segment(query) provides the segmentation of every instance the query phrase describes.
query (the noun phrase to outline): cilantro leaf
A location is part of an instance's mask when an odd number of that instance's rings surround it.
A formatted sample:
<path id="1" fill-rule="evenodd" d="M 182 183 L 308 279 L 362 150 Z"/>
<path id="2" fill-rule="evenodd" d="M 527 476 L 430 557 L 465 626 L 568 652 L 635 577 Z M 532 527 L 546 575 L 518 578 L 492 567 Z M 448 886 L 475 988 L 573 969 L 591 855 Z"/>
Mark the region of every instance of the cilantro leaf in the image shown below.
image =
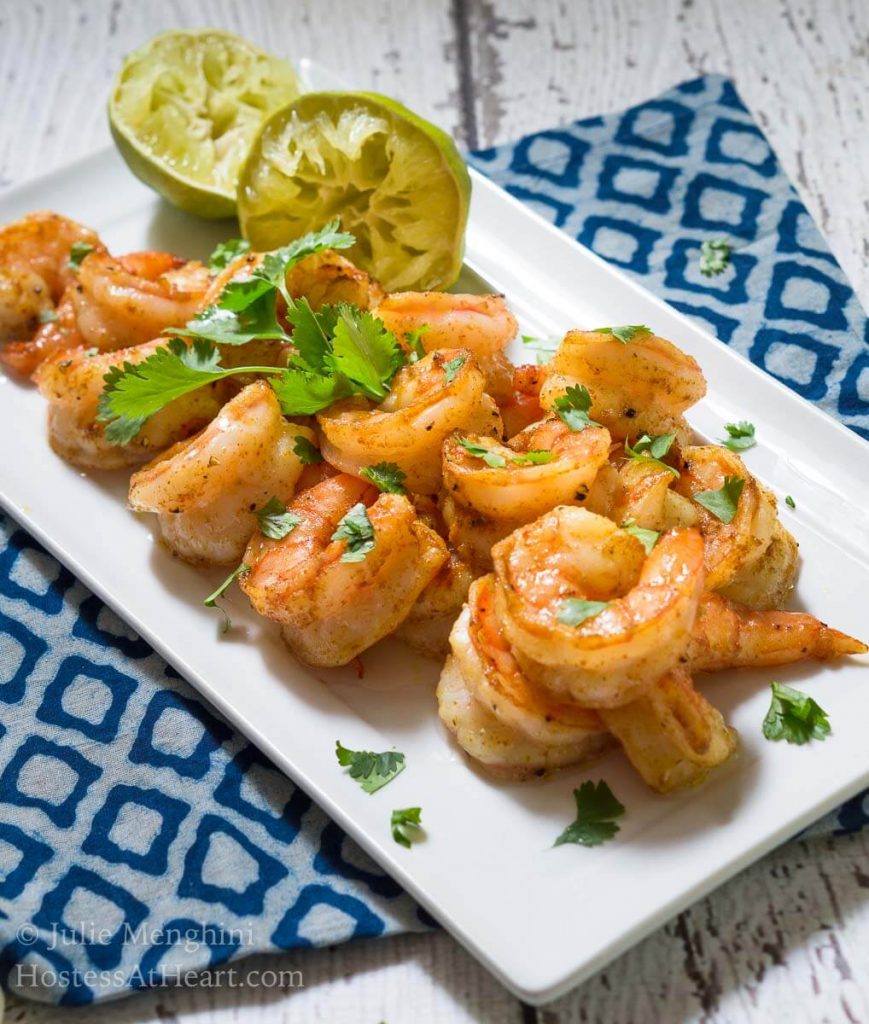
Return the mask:
<path id="1" fill-rule="evenodd" d="M 644 547 L 647 554 L 651 553 L 660 536 L 660 532 L 650 529 L 643 528 L 638 526 L 632 517 L 621 524 L 621 529 L 640 540 Z"/>
<path id="2" fill-rule="evenodd" d="M 702 242 L 700 250 L 699 270 L 705 276 L 716 276 L 722 273 L 729 266 L 731 259 L 731 247 L 727 240 L 723 239 L 708 239 Z"/>
<path id="3" fill-rule="evenodd" d="M 259 278 L 252 277 L 241 281 L 232 281 L 226 286 L 217 302 L 200 311 L 182 328 L 169 328 L 165 333 L 179 335 L 190 335 L 226 345 L 242 345 L 256 339 L 289 340 L 277 320 L 276 307 L 276 292 L 269 283 Z"/>
<path id="4" fill-rule="evenodd" d="M 218 602 L 235 580 L 242 574 L 250 571 L 250 566 L 242 563 L 233 570 L 214 592 L 204 599 L 203 603 L 205 607 L 216 608 L 221 611 L 223 618 L 222 632 L 225 633 L 231 628 L 232 623 L 230 617 Z"/>
<path id="5" fill-rule="evenodd" d="M 725 427 L 728 437 L 718 442 L 730 450 L 736 452 L 749 449 L 756 446 L 755 425 L 748 421 L 740 421 L 736 423 L 726 423 Z"/>
<path id="6" fill-rule="evenodd" d="M 507 462 L 506 458 L 492 448 L 473 442 L 469 439 L 457 434 L 456 439 L 457 443 L 463 447 L 470 455 L 482 459 L 490 468 L 502 468 L 506 466 Z"/>
<path id="7" fill-rule="evenodd" d="M 663 457 L 668 454 L 676 436 L 674 432 L 668 434 L 651 436 L 647 434 L 642 435 L 632 447 L 626 439 L 624 443 L 625 454 L 632 460 L 657 464 L 662 468 L 666 470 L 676 477 L 680 476 L 679 471 L 663 462 Z"/>
<path id="8" fill-rule="evenodd" d="M 561 343 L 561 339 L 554 337 L 541 338 L 529 335 L 522 335 L 521 338 L 523 344 L 530 350 L 536 354 L 536 361 L 538 365 L 543 365 L 551 361 L 558 349 Z"/>
<path id="9" fill-rule="evenodd" d="M 258 520 L 261 533 L 266 537 L 275 540 L 280 540 L 289 535 L 301 523 L 301 517 L 288 509 L 276 496 L 272 496 L 265 505 L 254 513 Z"/>
<path id="10" fill-rule="evenodd" d="M 211 272 L 216 273 L 224 269 L 239 256 L 248 252 L 251 248 L 249 240 L 239 238 L 235 238 L 220 243 L 216 246 L 208 260 L 208 268 Z"/>
<path id="11" fill-rule="evenodd" d="M 406 479 L 406 474 L 396 463 L 382 462 L 375 465 L 365 467 L 360 471 L 362 476 L 372 482 L 382 492 L 401 494 L 405 494 L 406 490 L 402 482 Z"/>
<path id="12" fill-rule="evenodd" d="M 334 330 L 330 363 L 335 372 L 342 374 L 356 385 L 362 393 L 376 400 L 382 400 L 388 393 L 388 384 L 404 361 L 404 355 L 394 336 L 386 328 L 383 322 L 367 311 L 363 311 L 346 304 L 338 306 L 338 315 Z"/>
<path id="13" fill-rule="evenodd" d="M 331 537 L 332 541 L 346 540 L 346 549 L 340 560 L 344 562 L 361 562 L 374 547 L 376 542 L 375 532 L 368 516 L 366 506 L 360 501 L 352 507 L 340 521 L 336 530 Z"/>
<path id="14" fill-rule="evenodd" d="M 630 343 L 637 334 L 644 333 L 651 333 L 651 329 L 647 326 L 643 325 L 621 325 L 623 326 L 601 327 L 593 329 L 593 333 L 603 333 L 611 335 L 624 344 Z"/>
<path id="15" fill-rule="evenodd" d="M 401 845 L 410 848 L 413 841 L 419 838 L 418 834 L 421 830 L 421 807 L 416 807 L 393 810 L 390 821 L 393 839 Z"/>
<path id="16" fill-rule="evenodd" d="M 288 416 L 313 414 L 327 407 L 339 399 L 347 397 L 352 393 L 352 389 L 346 379 L 340 375 L 326 376 L 299 369 L 290 368 L 282 372 L 272 383 L 284 414 Z"/>
<path id="17" fill-rule="evenodd" d="M 395 751 L 376 753 L 368 751 L 354 751 L 343 746 L 340 741 L 336 741 L 336 756 L 340 765 L 349 768 L 349 776 L 356 780 L 366 793 L 372 794 L 394 779 L 406 767 L 406 759 L 403 753 Z"/>
<path id="18" fill-rule="evenodd" d="M 321 464 L 324 460 L 319 448 L 312 443 L 308 438 L 303 435 L 296 435 L 293 450 L 294 453 L 303 465 Z"/>
<path id="19" fill-rule="evenodd" d="M 54 322 L 58 320 L 58 313 L 53 309 L 44 309 L 39 312 L 38 317 L 39 323 L 43 325 L 49 323 Z"/>
<path id="20" fill-rule="evenodd" d="M 445 379 L 447 384 L 452 383 L 458 372 L 467 360 L 467 354 L 462 354 L 443 364 L 443 368 L 445 373 Z"/>
<path id="21" fill-rule="evenodd" d="M 796 509 L 796 504 L 794 499 L 791 495 L 787 495 L 784 500 L 787 506 L 792 509 Z"/>
<path id="22" fill-rule="evenodd" d="M 737 512 L 739 499 L 743 490 L 745 482 L 743 478 L 735 476 L 725 476 L 724 483 L 720 489 L 699 492 L 694 495 L 694 500 L 705 508 L 723 523 L 728 524 L 732 522 Z"/>
<path id="23" fill-rule="evenodd" d="M 577 813 L 574 821 L 562 831 L 555 841 L 555 846 L 572 843 L 588 846 L 596 846 L 614 837 L 621 827 L 614 821 L 625 813 L 625 808 L 613 794 L 606 782 L 602 780 L 596 784 L 590 781 L 584 782 L 579 789 L 574 790 Z"/>
<path id="24" fill-rule="evenodd" d="M 772 694 L 770 707 L 763 721 L 762 731 L 765 738 L 772 741 L 785 740 L 789 743 L 801 745 L 812 739 L 823 740 L 832 732 L 827 713 L 810 697 L 799 691 L 773 681 L 771 687 Z"/>
<path id="25" fill-rule="evenodd" d="M 591 396 L 587 388 L 580 383 L 567 388 L 565 394 L 555 399 L 554 404 L 555 411 L 561 420 L 574 432 L 578 432 L 590 426 L 600 426 L 600 424 L 590 418 L 588 412 L 592 402 Z"/>
<path id="26" fill-rule="evenodd" d="M 315 312 L 305 297 L 293 301 L 287 306 L 286 316 L 293 328 L 291 340 L 296 352 L 291 361 L 297 365 L 301 362 L 301 368 L 323 374 L 329 371 L 328 361 L 331 350 L 331 342 L 338 316 L 336 307 L 326 306 Z"/>
<path id="27" fill-rule="evenodd" d="M 556 617 L 558 622 L 567 626 L 576 626 L 597 615 L 608 606 L 608 602 L 586 600 L 578 598 L 566 598 L 561 601 Z"/>
<path id="28" fill-rule="evenodd" d="M 85 257 L 95 250 L 95 246 L 85 241 L 76 241 L 70 248 L 67 266 L 69 269 L 77 271 L 80 267 Z"/>

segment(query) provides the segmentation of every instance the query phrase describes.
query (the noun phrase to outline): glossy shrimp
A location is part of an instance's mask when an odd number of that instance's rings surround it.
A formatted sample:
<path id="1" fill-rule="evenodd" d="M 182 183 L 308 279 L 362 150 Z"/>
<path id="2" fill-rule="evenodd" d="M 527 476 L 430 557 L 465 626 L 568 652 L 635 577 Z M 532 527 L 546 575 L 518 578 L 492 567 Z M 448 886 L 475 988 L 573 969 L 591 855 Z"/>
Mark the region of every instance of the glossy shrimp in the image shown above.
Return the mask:
<path id="1" fill-rule="evenodd" d="M 55 322 L 56 309 L 66 289 L 75 279 L 75 271 L 70 262 L 70 250 L 75 243 L 83 243 L 99 251 L 101 244 L 95 232 L 56 213 L 36 212 L 0 229 L 0 341 L 12 342 L 0 355 L 5 363 L 15 369 L 20 369 L 14 354 L 45 326 Z M 29 372 L 25 365 L 20 372 Z"/>
<path id="2" fill-rule="evenodd" d="M 496 576 L 496 610 L 503 630 L 526 674 L 555 692 L 567 694 L 586 707 L 616 707 L 636 699 L 655 680 L 675 666 L 687 646 L 703 582 L 703 540 L 695 530 L 674 530 L 664 534 L 648 556 L 640 541 L 605 518 L 575 507 L 562 506 L 506 537 L 493 551 Z"/>
<path id="3" fill-rule="evenodd" d="M 285 506 L 291 499 L 304 467 L 294 450 L 300 437 L 309 442 L 316 440 L 312 429 L 285 420 L 272 387 L 261 380 L 247 386 L 221 409 L 213 421 L 195 437 L 178 443 L 133 475 L 129 491 L 129 505 L 133 510 L 155 512 L 164 541 L 173 552 L 191 563 L 206 565 L 237 565 L 258 523 L 254 513 L 274 497 Z"/>
<path id="4" fill-rule="evenodd" d="M 104 386 L 104 375 L 113 367 L 139 362 L 151 355 L 163 342 L 158 340 L 143 345 L 107 353 L 94 353 L 81 349 L 68 353 L 58 353 L 41 364 L 34 377 L 40 392 L 48 403 L 48 435 L 51 446 L 57 454 L 72 464 L 84 469 L 113 469 L 142 463 L 174 443 L 193 434 L 215 417 L 227 395 L 222 384 L 209 385 L 171 402 L 147 421 L 133 440 L 123 446 L 111 443 L 106 439 L 105 424 L 97 419 L 99 402 Z"/>
<path id="5" fill-rule="evenodd" d="M 500 401 L 508 399 L 512 393 L 513 366 L 504 355 L 505 348 L 517 336 L 518 324 L 501 295 L 475 295 L 440 292 L 401 292 L 388 295 L 376 308 L 376 314 L 401 343 L 407 345 L 410 338 L 417 335 L 426 353 L 441 349 L 463 349 L 469 351 L 487 379 L 487 392 Z"/>
<path id="6" fill-rule="evenodd" d="M 674 492 L 690 500 L 692 520 L 705 538 L 707 588 L 758 607 L 781 604 L 793 586 L 797 568 L 797 543 L 778 521 L 775 497 L 749 473 L 740 457 L 721 446 L 688 446 L 681 452 L 680 477 L 672 485 Z M 720 490 L 728 477 L 744 481 L 732 521 L 727 524 L 695 499 L 702 492 Z M 686 512 L 677 513 L 670 505 L 670 513 L 685 521 Z"/>
<path id="7" fill-rule="evenodd" d="M 703 397 L 706 391 L 706 382 L 699 363 L 670 342 L 647 331 L 638 332 L 626 344 L 611 334 L 593 331 L 569 331 L 548 367 L 549 375 L 541 390 L 540 403 L 549 410 L 570 385 L 580 382 L 588 388 L 592 399 L 589 416 L 608 428 L 615 439 L 635 439 L 644 434 L 657 435 L 674 432 L 680 445 L 690 443 L 691 431 L 684 419 L 683 412 Z"/>
<path id="8" fill-rule="evenodd" d="M 357 473 L 366 466 L 387 462 L 397 464 L 406 475 L 406 487 L 413 492 L 432 495 L 439 489 L 441 477 L 441 445 L 454 429 L 500 437 L 501 419 L 493 400 L 486 394 L 484 377 L 468 353 L 462 350 L 447 349 L 434 351 L 422 359 L 401 369 L 393 381 L 390 393 L 384 401 L 373 407 L 365 399 L 349 399 L 335 404 L 316 416 L 323 435 L 322 451 L 327 461 L 348 473 Z M 454 373 L 448 375 L 447 364 L 453 365 Z"/>
<path id="9" fill-rule="evenodd" d="M 447 549 L 440 537 L 420 520 L 408 498 L 394 494 L 380 494 L 368 482 L 340 473 L 301 493 L 289 507 L 300 522 L 283 540 L 271 540 L 255 533 L 243 558 L 250 569 L 240 577 L 240 583 L 258 613 L 281 624 L 284 641 L 299 658 L 313 665 L 334 666 L 345 664 L 397 628 L 447 559 Z M 358 519 L 363 508 L 370 524 L 372 545 L 358 556 L 348 550 L 347 540 L 333 538 L 345 516 L 354 511 Z"/>
<path id="10" fill-rule="evenodd" d="M 455 551 L 450 549 L 447 560 L 438 573 L 425 588 L 396 632 L 396 636 L 420 653 L 429 657 L 443 659 L 449 652 L 449 638 L 450 632 L 463 606 L 474 578 L 473 570 Z"/>

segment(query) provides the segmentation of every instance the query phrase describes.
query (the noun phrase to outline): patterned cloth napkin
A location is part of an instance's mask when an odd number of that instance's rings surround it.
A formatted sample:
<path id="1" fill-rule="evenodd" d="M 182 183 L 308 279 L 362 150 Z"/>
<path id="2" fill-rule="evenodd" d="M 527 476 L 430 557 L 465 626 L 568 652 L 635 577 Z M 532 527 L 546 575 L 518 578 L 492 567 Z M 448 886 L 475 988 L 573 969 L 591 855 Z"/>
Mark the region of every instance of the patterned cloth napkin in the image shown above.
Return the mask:
<path id="1" fill-rule="evenodd" d="M 22 530 L 5 520 L 0 557 L 0 980 L 24 996 L 71 1005 L 117 996 L 149 984 L 174 983 L 189 972 L 255 951 L 311 946 L 428 927 L 432 921 L 302 793 L 201 701 L 181 678 Z M 702 320 L 718 337 L 868 438 L 869 399 L 860 375 L 869 365 L 866 321 L 852 290 L 729 81 L 707 75 L 621 114 L 585 120 L 472 155 L 476 167 L 681 310 Z M 699 274 L 698 254 L 701 241 L 724 236 L 733 244 L 732 269 L 713 279 Z M 821 823 L 827 830 L 857 829 L 868 821 L 861 795 Z"/>

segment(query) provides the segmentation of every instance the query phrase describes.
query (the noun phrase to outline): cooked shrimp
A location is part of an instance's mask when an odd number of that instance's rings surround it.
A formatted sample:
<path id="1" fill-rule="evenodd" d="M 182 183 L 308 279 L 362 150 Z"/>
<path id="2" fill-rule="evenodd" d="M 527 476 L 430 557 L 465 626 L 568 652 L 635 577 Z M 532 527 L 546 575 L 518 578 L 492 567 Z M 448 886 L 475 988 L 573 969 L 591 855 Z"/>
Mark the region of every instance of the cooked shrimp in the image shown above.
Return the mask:
<path id="1" fill-rule="evenodd" d="M 251 570 L 240 577 L 241 585 L 258 613 L 281 623 L 284 640 L 298 657 L 312 665 L 342 666 L 395 629 L 402 622 L 425 587 L 432 581 L 448 558 L 446 546 L 439 536 L 419 520 L 409 499 L 395 494 L 378 494 L 376 488 L 353 476 L 341 473 L 300 494 L 289 508 L 301 519 L 298 526 L 282 540 L 276 541 L 254 534 L 243 559 Z M 361 502 L 366 507 L 375 545 L 358 561 L 343 561 L 348 542 L 332 539 L 343 517 Z"/>
<path id="2" fill-rule="evenodd" d="M 640 541 L 607 519 L 577 508 L 562 506 L 517 531 L 494 547 L 493 556 L 497 578 L 496 605 L 500 624 L 526 674 L 557 693 L 567 693 L 584 706 L 616 707 L 636 699 L 658 678 L 675 666 L 687 646 L 703 580 L 703 540 L 695 530 L 675 530 L 664 533 L 648 557 Z M 571 609 L 570 600 L 601 602 L 601 609 L 575 626 L 562 621 Z"/>
<path id="3" fill-rule="evenodd" d="M 449 638 L 450 632 L 463 606 L 475 574 L 455 551 L 449 550 L 448 559 L 435 577 L 424 589 L 404 621 L 398 628 L 395 635 L 421 654 L 434 658 L 443 659 L 449 652 Z"/>
<path id="4" fill-rule="evenodd" d="M 84 469 L 114 469 L 144 462 L 173 443 L 196 432 L 216 415 L 226 393 L 221 384 L 207 386 L 171 402 L 146 422 L 137 436 L 127 445 L 112 444 L 106 439 L 104 423 L 97 420 L 99 399 L 104 387 L 104 376 L 111 367 L 143 361 L 164 343 L 158 339 L 147 344 L 108 353 L 94 353 L 81 349 L 68 353 L 58 353 L 41 364 L 34 377 L 41 393 L 49 403 L 48 416 L 49 442 L 56 453 L 72 464 Z"/>
<path id="5" fill-rule="evenodd" d="M 348 303 L 363 309 L 373 309 L 383 300 L 384 293 L 378 282 L 367 273 L 356 266 L 348 258 L 333 250 L 327 250 L 307 256 L 288 272 L 286 282 L 289 293 L 294 298 L 304 296 L 315 310 L 322 306 Z"/>
<path id="6" fill-rule="evenodd" d="M 69 264 L 70 249 L 77 241 L 101 248 L 98 236 L 91 230 L 59 214 L 43 211 L 30 214 L 0 229 L 0 340 L 29 340 L 46 316 L 51 314 L 75 274 Z"/>
<path id="7" fill-rule="evenodd" d="M 114 258 L 102 249 L 91 253 L 82 260 L 75 283 L 66 290 L 63 301 L 71 303 L 75 319 L 75 330 L 54 329 L 50 324 L 31 341 L 8 346 L 6 361 L 21 372 L 31 372 L 48 356 L 83 344 L 104 351 L 141 344 L 160 335 L 164 328 L 180 326 L 187 322 L 199 306 L 210 279 L 207 269 L 196 261 L 187 262 L 165 252 L 138 252 Z"/>
<path id="8" fill-rule="evenodd" d="M 671 486 L 675 478 L 667 469 L 653 462 L 627 460 L 618 468 L 621 485 L 620 499 L 612 511 L 612 516 L 619 524 L 632 519 L 640 528 L 662 531 L 672 524 L 668 520 L 670 509 Z"/>
<path id="9" fill-rule="evenodd" d="M 635 438 L 643 434 L 658 435 L 675 432 L 679 444 L 691 443 L 691 432 L 683 417 L 684 411 L 703 397 L 706 391 L 706 382 L 699 363 L 670 342 L 649 332 L 639 332 L 626 344 L 611 334 L 589 331 L 569 331 L 548 367 L 549 375 L 541 391 L 540 399 L 542 407 L 552 410 L 556 399 L 565 393 L 567 387 L 579 381 L 587 387 L 592 397 L 590 417 L 607 427 L 615 439 Z"/>
<path id="10" fill-rule="evenodd" d="M 511 393 L 503 400 L 499 400 L 499 406 L 504 424 L 505 437 L 510 438 L 517 434 L 526 427 L 545 418 L 546 413 L 540 404 L 540 391 L 546 377 L 546 368 L 538 365 L 519 365 L 512 368 Z"/>
<path id="11" fill-rule="evenodd" d="M 751 577 L 776 535 L 784 545 L 786 557 L 778 568 L 780 585 L 784 595 L 791 589 L 796 571 L 796 542 L 778 525 L 775 497 L 750 474 L 739 456 L 720 446 L 688 446 L 682 450 L 680 467 L 681 475 L 672 485 L 675 492 L 692 501 L 696 524 L 705 539 L 706 589 L 718 591 L 751 583 Z M 726 477 L 737 477 L 744 481 L 734 518 L 726 524 L 694 499 L 699 492 L 722 489 Z"/>
<path id="12" fill-rule="evenodd" d="M 385 461 L 397 464 L 406 473 L 406 486 L 411 491 L 431 495 L 439 489 L 441 477 L 441 445 L 455 429 L 499 437 L 501 430 L 500 416 L 492 399 L 484 393 L 485 380 L 471 357 L 462 350 L 437 350 L 400 370 L 394 379 L 390 393 L 380 405 L 373 407 L 365 399 L 349 399 L 335 404 L 317 415 L 323 435 L 322 452 L 327 461 L 348 473 L 359 473 L 363 467 Z M 448 382 L 445 365 L 464 359 Z"/>
<path id="13" fill-rule="evenodd" d="M 683 668 L 675 668 L 652 685 L 643 697 L 625 706 L 602 710 L 600 716 L 606 726 L 619 741 L 628 758 L 647 784 L 658 792 L 663 793 L 700 784 L 711 769 L 726 761 L 737 747 L 736 733 L 726 725 L 722 715 L 694 688 L 691 678 Z"/>
<path id="14" fill-rule="evenodd" d="M 691 632 L 691 638 L 683 661 L 691 672 L 720 670 L 739 667 L 768 667 L 812 659 L 827 660 L 847 655 L 867 653 L 869 647 L 860 641 L 828 626 L 810 614 L 799 612 L 773 610 L 757 611 L 711 593 L 702 596 Z"/>
<path id="15" fill-rule="evenodd" d="M 275 497 L 284 504 L 289 502 L 304 467 L 294 451 L 298 437 L 315 441 L 313 430 L 285 421 L 273 389 L 262 380 L 249 385 L 222 408 L 216 418 L 194 438 L 179 442 L 133 475 L 129 491 L 129 505 L 136 511 L 157 512 L 160 531 L 166 544 L 175 554 L 196 565 L 238 565 L 258 522 L 253 512 Z"/>
<path id="16" fill-rule="evenodd" d="M 589 428 L 575 433 L 558 418 L 551 418 L 526 428 L 504 446 L 487 438 L 454 436 L 443 442 L 443 486 L 453 497 L 478 513 L 490 519 L 519 523 L 529 522 L 558 505 L 585 500 L 599 469 L 607 460 L 610 448 L 610 435 L 604 428 Z M 479 446 L 504 463 L 493 467 L 466 449 L 462 440 Z M 551 460 L 537 464 L 527 461 L 534 453 Z"/>
<path id="17" fill-rule="evenodd" d="M 375 312 L 400 342 L 407 344 L 409 338 L 420 330 L 419 340 L 427 353 L 440 349 L 463 349 L 469 351 L 487 379 L 487 392 L 500 401 L 509 399 L 512 393 L 512 366 L 504 355 L 505 348 L 517 336 L 518 324 L 501 295 L 475 295 L 440 292 L 402 292 L 389 295 L 378 306 Z"/>

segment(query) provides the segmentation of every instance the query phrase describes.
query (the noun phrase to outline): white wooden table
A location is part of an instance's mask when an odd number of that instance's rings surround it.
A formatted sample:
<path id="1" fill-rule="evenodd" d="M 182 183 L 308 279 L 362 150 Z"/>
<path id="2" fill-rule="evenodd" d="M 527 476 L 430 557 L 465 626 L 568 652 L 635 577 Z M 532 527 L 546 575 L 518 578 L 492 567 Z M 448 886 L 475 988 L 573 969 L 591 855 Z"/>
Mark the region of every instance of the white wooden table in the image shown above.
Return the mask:
<path id="1" fill-rule="evenodd" d="M 730 73 L 865 303 L 869 303 L 869 7 L 866 0 L 446 0 L 84 0 L 0 0 L 0 188 L 22 181 L 108 142 L 104 105 L 109 81 L 123 54 L 166 28 L 195 25 L 225 26 L 278 53 L 313 56 L 354 83 L 394 94 L 472 147 L 496 143 L 564 120 L 619 109 L 704 71 Z M 77 1024 L 228 1023 L 361 1024 L 384 1022 L 519 1024 L 724 1022 L 781 1020 L 869 1022 L 869 835 L 793 842 L 686 912 L 570 996 L 540 1011 L 521 1006 L 444 933 L 364 942 L 249 961 L 244 967 L 302 971 L 303 987 L 201 988 L 154 992 L 74 1014 Z M 7 1009 L 7 1021 L 46 1022 L 72 1019 L 70 1012 L 17 1004 Z"/>

